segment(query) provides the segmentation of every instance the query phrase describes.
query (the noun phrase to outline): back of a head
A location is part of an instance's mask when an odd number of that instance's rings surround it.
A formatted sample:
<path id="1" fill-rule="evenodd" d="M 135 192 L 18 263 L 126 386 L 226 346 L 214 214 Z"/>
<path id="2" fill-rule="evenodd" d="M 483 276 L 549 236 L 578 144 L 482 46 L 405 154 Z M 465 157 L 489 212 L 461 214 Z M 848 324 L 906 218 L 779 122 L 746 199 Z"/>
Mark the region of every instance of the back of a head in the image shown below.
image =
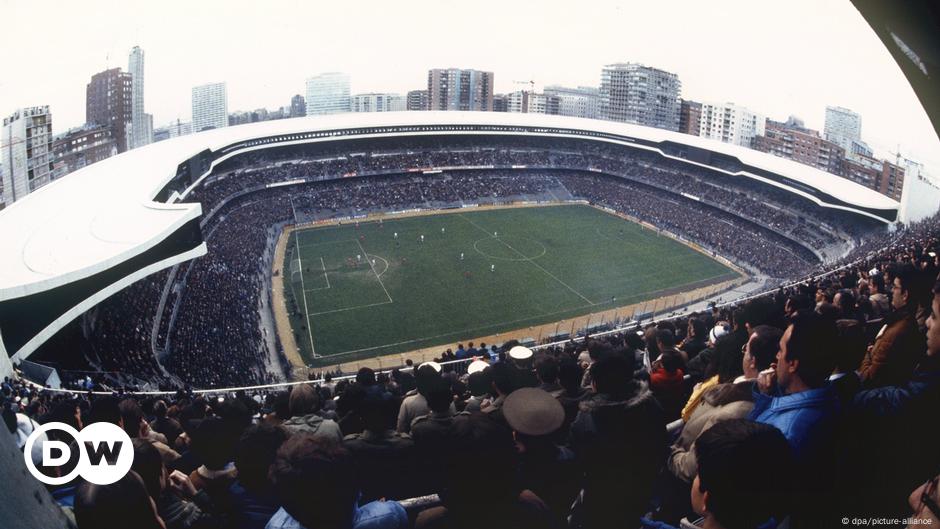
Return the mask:
<path id="1" fill-rule="evenodd" d="M 191 450 L 206 467 L 211 470 L 221 470 L 232 460 L 234 449 L 234 440 L 231 429 L 221 419 L 210 417 L 201 421 L 193 432 Z"/>
<path id="2" fill-rule="evenodd" d="M 693 499 L 696 493 L 709 493 L 704 506 L 722 527 L 729 529 L 753 529 L 772 517 L 778 521 L 782 520 L 789 512 L 794 475 L 793 455 L 789 444 L 781 432 L 775 427 L 742 419 L 735 419 L 720 422 L 704 432 L 695 442 L 695 451 L 698 463 L 698 491 L 693 490 Z M 755 475 L 755 469 L 760 469 L 760 473 Z"/>
<path id="3" fill-rule="evenodd" d="M 488 369 L 493 384 L 499 392 L 505 395 L 511 394 L 518 386 L 518 370 L 513 367 L 507 362 L 499 362 Z"/>
<path id="4" fill-rule="evenodd" d="M 88 424 L 99 422 L 106 422 L 117 425 L 120 424 L 122 417 L 120 406 L 120 401 L 115 397 L 110 395 L 99 398 L 93 399 L 89 413 L 89 419 Z"/>
<path id="5" fill-rule="evenodd" d="M 293 387 L 289 400 L 289 406 L 290 412 L 293 417 L 300 417 L 317 412 L 319 408 L 319 397 L 314 387 L 309 384 L 301 384 Z"/>
<path id="6" fill-rule="evenodd" d="M 434 382 L 436 380 L 441 378 L 440 373 L 430 365 L 420 365 L 415 372 L 415 381 L 417 392 L 425 396 Z"/>
<path id="7" fill-rule="evenodd" d="M 476 397 L 480 397 L 486 394 L 490 391 L 491 383 L 490 372 L 490 368 L 485 369 L 485 370 L 471 374 L 468 378 L 468 387 L 472 396 Z"/>
<path id="8" fill-rule="evenodd" d="M 121 401 L 119 405 L 120 410 L 125 432 L 133 439 L 140 435 L 140 425 L 144 418 L 144 414 L 136 400 L 128 398 Z"/>
<path id="9" fill-rule="evenodd" d="M 559 373 L 558 361 L 553 356 L 547 355 L 542 355 L 535 361 L 535 368 L 538 378 L 544 383 L 552 383 L 557 381 Z"/>
<path id="10" fill-rule="evenodd" d="M 394 422 L 396 400 L 388 392 L 372 391 L 366 391 L 356 406 L 356 411 L 362 419 L 365 429 L 374 432 L 382 432 L 390 428 Z M 437 379 L 442 383 L 444 383 L 442 379 Z"/>
<path id="11" fill-rule="evenodd" d="M 580 365 L 575 360 L 568 358 L 564 358 L 559 364 L 559 383 L 567 390 L 573 390 L 579 388 L 581 384 L 583 376 L 583 371 Z"/>
<path id="12" fill-rule="evenodd" d="M 153 413 L 155 417 L 159 419 L 166 418 L 168 411 L 168 407 L 165 401 L 161 399 L 155 402 L 153 408 Z"/>
<path id="13" fill-rule="evenodd" d="M 372 369 L 367 367 L 363 367 L 357 372 L 356 379 L 357 383 L 361 384 L 365 386 L 370 386 L 375 385 L 377 381 L 375 373 Z"/>
<path id="14" fill-rule="evenodd" d="M 135 471 L 130 471 L 118 481 L 109 485 L 98 485 L 82 481 L 76 490 L 74 512 L 76 521 L 79 529 L 125 529 L 129 527 L 136 529 L 154 529 L 162 527 L 144 483 L 140 476 Z"/>
<path id="15" fill-rule="evenodd" d="M 838 342 L 835 320 L 812 311 L 800 311 L 791 318 L 790 323 L 792 328 L 790 336 L 786 346 L 786 359 L 791 360 L 798 360 L 797 373 L 806 385 L 815 388 L 823 386 L 835 367 L 835 352 Z"/>
<path id="16" fill-rule="evenodd" d="M 662 354 L 661 358 L 663 369 L 671 374 L 674 373 L 683 368 L 683 363 L 681 355 L 673 351 L 669 351 Z"/>
<path id="17" fill-rule="evenodd" d="M 656 334 L 656 338 L 663 351 L 673 348 L 675 345 L 675 335 L 671 330 L 667 329 L 659 329 Z"/>
<path id="18" fill-rule="evenodd" d="M 426 395 L 428 405 L 431 411 L 439 413 L 444 413 L 448 411 L 453 400 L 451 388 L 448 382 L 441 378 L 434 383 Z"/>
<path id="19" fill-rule="evenodd" d="M 591 374 L 598 393 L 617 395 L 626 393 L 632 380 L 634 368 L 632 359 L 618 351 L 614 351 L 604 355 L 591 366 Z"/>
<path id="20" fill-rule="evenodd" d="M 238 443 L 234 460 L 238 473 L 238 479 L 246 489 L 256 492 L 262 491 L 270 487 L 268 476 L 269 469 L 274 460 L 278 449 L 289 438 L 289 432 L 284 428 L 267 424 L 260 424 L 249 427 L 242 435 Z"/>
<path id="21" fill-rule="evenodd" d="M 357 494 L 354 466 L 347 451 L 333 441 L 317 438 L 306 432 L 293 435 L 278 448 L 270 470 L 270 477 L 276 495 L 282 507 L 304 527 L 349 527 L 352 523 L 353 508 Z"/>

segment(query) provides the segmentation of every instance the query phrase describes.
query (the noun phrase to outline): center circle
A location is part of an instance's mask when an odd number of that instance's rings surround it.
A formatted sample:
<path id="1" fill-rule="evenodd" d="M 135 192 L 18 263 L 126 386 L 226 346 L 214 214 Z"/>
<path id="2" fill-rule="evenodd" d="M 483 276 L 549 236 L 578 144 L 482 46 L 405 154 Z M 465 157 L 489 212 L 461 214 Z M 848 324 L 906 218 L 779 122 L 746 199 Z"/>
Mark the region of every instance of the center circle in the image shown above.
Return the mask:
<path id="1" fill-rule="evenodd" d="M 498 237 L 484 237 L 474 242 L 473 246 L 475 251 L 489 259 L 507 261 L 522 261 L 533 260 L 545 255 L 547 250 L 542 243 L 529 238 L 513 236 L 502 236 Z"/>

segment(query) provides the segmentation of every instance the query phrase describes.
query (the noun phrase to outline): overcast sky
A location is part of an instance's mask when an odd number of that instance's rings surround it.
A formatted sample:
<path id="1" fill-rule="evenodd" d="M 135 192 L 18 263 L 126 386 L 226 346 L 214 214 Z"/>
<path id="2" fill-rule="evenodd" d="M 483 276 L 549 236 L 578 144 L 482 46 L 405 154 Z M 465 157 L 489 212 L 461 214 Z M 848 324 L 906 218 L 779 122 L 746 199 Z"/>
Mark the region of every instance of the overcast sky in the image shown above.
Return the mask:
<path id="1" fill-rule="evenodd" d="M 779 121 L 796 114 L 810 127 L 822 130 L 826 104 L 848 107 L 863 115 L 863 138 L 884 155 L 900 146 L 903 154 L 926 163 L 931 174 L 940 176 L 940 142 L 900 69 L 849 0 L 593 1 L 426 0 L 268 1 L 203 0 L 144 2 L 121 0 L 0 0 L 0 65 L 0 114 L 6 115 L 21 106 L 50 105 L 55 133 L 84 123 L 85 87 L 91 75 L 112 66 L 126 69 L 129 50 L 137 44 L 146 52 L 146 111 L 153 114 L 155 128 L 177 119 L 190 120 L 190 87 L 209 82 L 226 81 L 230 111 L 286 106 L 292 94 L 303 94 L 305 77 L 336 69 L 350 74 L 352 92 L 401 92 L 425 87 L 428 68 L 459 67 L 493 70 L 498 94 L 524 87 L 513 82 L 535 80 L 537 88 L 550 84 L 598 86 L 602 65 L 614 62 L 638 62 L 677 73 L 682 82 L 682 98 L 713 102 L 732 101 Z"/>

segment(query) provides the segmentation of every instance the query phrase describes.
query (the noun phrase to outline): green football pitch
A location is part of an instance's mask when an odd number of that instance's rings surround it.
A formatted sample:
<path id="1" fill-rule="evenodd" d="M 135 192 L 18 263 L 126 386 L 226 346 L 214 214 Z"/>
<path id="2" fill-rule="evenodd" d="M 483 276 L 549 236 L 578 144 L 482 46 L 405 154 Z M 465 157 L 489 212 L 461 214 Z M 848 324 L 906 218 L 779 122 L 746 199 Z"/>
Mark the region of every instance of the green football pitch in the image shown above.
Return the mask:
<path id="1" fill-rule="evenodd" d="M 589 206 L 567 205 L 454 212 L 302 229 L 291 233 L 283 269 L 288 311 L 301 354 L 310 363 L 336 363 L 486 336 L 636 303 L 662 295 L 735 278 L 739 274 L 703 254 L 646 228 Z"/>

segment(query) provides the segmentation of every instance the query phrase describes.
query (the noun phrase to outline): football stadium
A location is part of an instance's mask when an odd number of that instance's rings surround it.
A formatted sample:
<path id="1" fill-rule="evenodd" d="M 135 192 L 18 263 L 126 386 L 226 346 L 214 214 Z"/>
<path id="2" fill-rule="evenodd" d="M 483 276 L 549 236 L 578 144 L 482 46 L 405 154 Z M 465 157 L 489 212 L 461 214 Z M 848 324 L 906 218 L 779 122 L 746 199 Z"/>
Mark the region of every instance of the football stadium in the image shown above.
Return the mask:
<path id="1" fill-rule="evenodd" d="M 931 174 L 933 160 L 916 161 L 862 139 L 860 113 L 826 103 L 825 126 L 815 130 L 793 115 L 779 122 L 737 104 L 688 100 L 676 73 L 634 62 L 603 65 L 599 87 L 547 85 L 537 92 L 535 80 L 493 85 L 493 71 L 453 68 L 427 70 L 427 91 L 350 94 L 348 74 L 328 71 L 306 79 L 306 92 L 275 111 L 229 112 L 225 82 L 192 87 L 192 120 L 155 128 L 143 104 L 144 52 L 135 45 L 127 66 L 96 73 L 86 87 L 86 124 L 53 136 L 50 106 L 20 107 L 4 118 L 0 136 L 0 408 L 0 476 L 6 477 L 0 527 L 103 529 L 799 529 L 855 526 L 930 527 L 940 523 L 940 428 L 940 184 Z M 927 1 L 898 6 L 854 0 L 849 13 L 887 57 L 891 72 L 918 96 L 916 110 L 940 139 L 936 49 L 940 18 Z M 300 13 L 282 11 L 274 31 L 254 21 L 252 46 L 269 46 L 260 35 L 292 34 Z M 172 56 L 181 79 L 217 71 L 197 54 Z M 238 68 L 254 70 L 252 51 L 241 42 Z M 362 43 L 379 42 L 365 29 L 376 14 L 363 14 Z M 882 132 L 906 138 L 914 121 Z M 620 18 L 620 4 L 590 8 Z M 202 46 L 221 30 L 205 24 Z M 867 41 L 847 46 L 864 55 Z M 0 81 L 0 99 L 13 93 Z"/>

